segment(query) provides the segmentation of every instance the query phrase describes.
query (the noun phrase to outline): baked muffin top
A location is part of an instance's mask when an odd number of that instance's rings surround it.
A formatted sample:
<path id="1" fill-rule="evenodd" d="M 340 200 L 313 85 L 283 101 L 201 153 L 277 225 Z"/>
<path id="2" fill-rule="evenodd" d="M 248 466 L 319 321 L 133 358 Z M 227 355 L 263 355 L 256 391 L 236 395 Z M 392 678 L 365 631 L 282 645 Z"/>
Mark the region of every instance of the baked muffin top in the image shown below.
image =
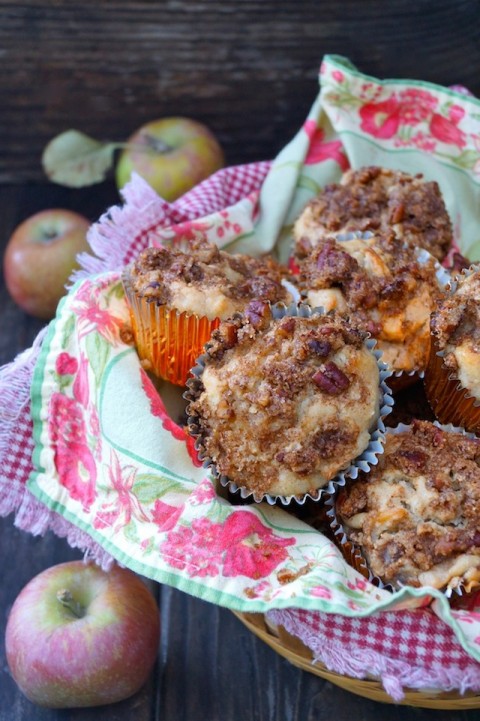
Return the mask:
<path id="1" fill-rule="evenodd" d="M 480 268 L 467 275 L 458 277 L 456 289 L 439 304 L 438 308 L 432 313 L 431 322 L 431 329 L 438 348 L 443 352 L 445 364 L 460 382 L 475 398 L 480 399 Z"/>
<path id="2" fill-rule="evenodd" d="M 194 397 L 187 411 L 191 419 L 191 426 L 207 456 L 212 459 L 218 472 L 258 496 L 268 494 L 285 496 L 304 495 L 324 486 L 364 451 L 369 442 L 372 429 L 376 428 L 381 394 L 378 364 L 374 355 L 364 344 L 364 334 L 354 329 L 342 317 L 315 313 L 311 317 L 289 316 L 274 318 L 264 303 L 251 303 L 243 316 L 221 324 L 215 332 Z"/>
<path id="3" fill-rule="evenodd" d="M 226 319 L 246 306 L 250 300 L 257 299 L 270 302 L 291 302 L 291 296 L 281 282 L 288 272 L 270 257 L 255 258 L 244 255 L 233 255 L 221 250 L 215 245 L 203 239 L 195 239 L 186 249 L 174 245 L 166 247 L 150 247 L 141 252 L 130 268 L 129 282 L 139 296 L 173 307 L 180 312 L 194 313 L 212 320 L 216 318 Z"/>
<path id="4" fill-rule="evenodd" d="M 342 488 L 336 502 L 337 519 L 343 526 L 348 538 L 360 546 L 371 571 L 385 582 L 394 585 L 431 586 L 443 589 L 465 583 L 466 587 L 480 580 L 480 439 L 468 437 L 458 432 L 442 429 L 427 421 L 415 420 L 407 429 L 400 432 L 387 431 L 385 449 L 377 465 L 366 475 L 360 474 L 359 479 Z"/>
<path id="5" fill-rule="evenodd" d="M 435 181 L 426 182 L 421 174 L 414 175 L 375 166 L 346 171 L 339 183 L 326 185 L 320 194 L 309 202 L 294 225 L 295 255 L 301 257 L 317 244 L 324 234 L 335 234 L 353 231 L 393 231 L 398 238 L 415 247 L 426 248 L 437 260 L 443 260 L 452 244 L 452 225 L 438 185 Z"/>
<path id="6" fill-rule="evenodd" d="M 442 293 L 436 274 L 436 263 L 431 255 L 419 261 L 417 251 L 397 239 L 392 231 L 367 237 L 354 237 L 348 240 L 339 241 L 332 237 L 327 237 L 298 262 L 300 274 L 299 286 L 308 303 L 313 307 L 323 306 L 326 311 L 333 309 L 348 316 L 352 324 L 371 333 L 383 354 L 382 359 L 393 371 L 405 371 L 424 370 L 427 363 L 430 344 L 430 314 Z"/>

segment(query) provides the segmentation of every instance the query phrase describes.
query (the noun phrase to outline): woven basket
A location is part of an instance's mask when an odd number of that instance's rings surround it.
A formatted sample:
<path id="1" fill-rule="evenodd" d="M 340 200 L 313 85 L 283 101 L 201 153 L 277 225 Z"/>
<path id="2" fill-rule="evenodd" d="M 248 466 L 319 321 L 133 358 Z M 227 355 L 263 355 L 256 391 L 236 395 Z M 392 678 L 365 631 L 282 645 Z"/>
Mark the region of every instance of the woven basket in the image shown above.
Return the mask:
<path id="1" fill-rule="evenodd" d="M 397 703 L 385 691 L 381 683 L 374 678 L 358 679 L 341 675 L 329 670 L 321 662 L 313 662 L 312 652 L 297 638 L 291 635 L 281 626 L 276 626 L 268 622 L 263 614 L 243 613 L 233 612 L 248 629 L 296 667 L 319 676 L 340 687 L 358 695 L 372 700 L 390 704 Z M 436 692 L 432 689 L 424 690 L 406 689 L 404 699 L 400 703 L 404 705 L 425 708 L 449 710 L 464 710 L 480 708 L 480 694 L 468 693 L 461 695 L 456 692 Z"/>

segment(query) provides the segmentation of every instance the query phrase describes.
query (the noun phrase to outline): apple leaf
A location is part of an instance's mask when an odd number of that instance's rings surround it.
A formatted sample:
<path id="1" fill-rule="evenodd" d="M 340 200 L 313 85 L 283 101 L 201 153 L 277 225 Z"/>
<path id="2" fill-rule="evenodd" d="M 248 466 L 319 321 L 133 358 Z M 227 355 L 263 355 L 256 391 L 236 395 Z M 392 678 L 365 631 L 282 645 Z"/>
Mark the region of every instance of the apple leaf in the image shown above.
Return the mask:
<path id="1" fill-rule="evenodd" d="M 42 164 L 45 172 L 49 179 L 58 184 L 73 188 L 77 188 L 95 184 L 104 180 L 113 163 L 113 153 L 119 145 L 118 143 L 98 141 L 81 132 L 71 129 L 60 134 L 51 140 L 45 148 L 42 157 Z"/>

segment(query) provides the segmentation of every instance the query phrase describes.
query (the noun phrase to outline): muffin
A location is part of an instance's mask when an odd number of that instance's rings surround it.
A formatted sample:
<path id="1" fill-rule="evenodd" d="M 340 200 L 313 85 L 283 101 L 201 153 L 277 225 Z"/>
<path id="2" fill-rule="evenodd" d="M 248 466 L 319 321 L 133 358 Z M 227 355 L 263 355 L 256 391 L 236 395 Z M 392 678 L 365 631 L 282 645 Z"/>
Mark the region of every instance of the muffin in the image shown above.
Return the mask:
<path id="1" fill-rule="evenodd" d="M 382 449 L 378 441 L 388 403 L 385 397 L 384 372 L 380 370 L 377 358 L 365 341 L 365 335 L 350 326 L 345 319 L 334 314 L 313 313 L 306 307 L 271 307 L 255 301 L 243 313 L 220 325 L 199 364 L 197 379 L 189 381 L 187 413 L 190 433 L 196 437 L 201 456 L 213 464 L 214 472 L 227 484 L 260 501 L 263 497 L 304 498 L 306 494 L 315 497 L 334 480 L 354 473 L 352 463 L 368 464 L 362 455 L 368 448 L 369 459 Z"/>
<path id="2" fill-rule="evenodd" d="M 438 185 L 435 181 L 426 182 L 420 174 L 414 175 L 375 166 L 346 171 L 339 183 L 327 185 L 318 195 L 308 203 L 294 225 L 295 255 L 301 257 L 310 251 L 324 236 L 354 231 L 394 232 L 396 237 L 414 247 L 424 248 L 440 261 L 445 257 L 452 243 L 452 225 Z"/>
<path id="3" fill-rule="evenodd" d="M 390 231 L 376 234 L 366 233 L 347 234 L 342 240 L 328 236 L 299 261 L 299 288 L 304 299 L 313 307 L 321 306 L 327 311 L 334 309 L 348 317 L 353 325 L 370 333 L 377 341 L 377 348 L 382 351 L 382 359 L 397 376 L 410 374 L 410 381 L 417 374 L 424 372 L 428 359 L 430 343 L 430 315 L 442 293 L 440 278 L 445 273 L 427 252 L 415 250 L 401 241 Z"/>
<path id="4" fill-rule="evenodd" d="M 410 426 L 399 426 L 395 429 L 387 429 L 384 452 L 379 458 L 378 464 L 366 475 L 360 474 L 358 480 L 341 488 L 335 503 L 336 517 L 347 537 L 360 551 L 372 573 L 386 584 L 394 586 L 429 586 L 444 590 L 459 588 L 471 589 L 480 583 L 480 535 L 478 523 L 480 504 L 480 439 L 467 435 L 451 426 L 442 428 L 427 421 L 414 420 Z"/>
<path id="5" fill-rule="evenodd" d="M 442 423 L 451 422 L 476 433 L 480 432 L 480 266 L 476 265 L 457 278 L 452 285 L 450 292 L 433 313 L 431 318 L 432 348 L 425 376 L 425 386 L 426 394 L 435 415 Z"/>
<path id="6" fill-rule="evenodd" d="M 290 303 L 292 295 L 281 282 L 286 272 L 271 257 L 255 258 L 243 255 L 232 255 L 218 249 L 215 245 L 201 238 L 186 244 L 146 248 L 125 272 L 123 278 L 127 301 L 130 307 L 134 338 L 139 355 L 145 367 L 164 379 L 183 386 L 192 366 L 221 319 L 226 319 L 245 307 L 254 298 L 262 301 Z"/>

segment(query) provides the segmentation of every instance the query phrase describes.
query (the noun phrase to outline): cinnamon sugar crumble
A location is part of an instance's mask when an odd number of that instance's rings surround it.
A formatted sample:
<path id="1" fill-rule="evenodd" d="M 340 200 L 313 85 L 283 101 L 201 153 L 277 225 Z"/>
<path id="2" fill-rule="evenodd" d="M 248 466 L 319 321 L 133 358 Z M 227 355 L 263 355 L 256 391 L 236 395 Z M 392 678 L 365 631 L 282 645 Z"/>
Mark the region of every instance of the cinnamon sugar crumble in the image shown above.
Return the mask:
<path id="1" fill-rule="evenodd" d="M 207 456 L 213 459 L 219 473 L 256 494 L 301 495 L 325 485 L 365 449 L 379 414 L 379 373 L 376 359 L 364 344 L 364 335 L 338 316 L 315 314 L 310 317 L 288 316 L 274 320 L 266 308 L 261 322 L 250 323 L 248 312 L 222 324 L 213 336 L 199 387 L 188 409 Z M 326 375 L 334 390 L 318 382 L 318 373 Z"/>
<path id="2" fill-rule="evenodd" d="M 475 377 L 470 379 L 463 383 L 464 387 L 473 388 L 479 383 L 480 373 L 478 369 L 480 365 L 480 270 L 476 270 L 467 276 L 458 278 L 458 286 L 455 291 L 444 299 L 432 314 L 431 321 L 431 329 L 439 348 L 445 352 L 444 361 L 446 366 L 457 373 L 461 370 L 462 362 L 468 362 L 467 353 L 471 360 L 470 365 L 474 371 L 477 366 Z M 467 376 L 472 374 L 467 371 Z"/>
<path id="3" fill-rule="evenodd" d="M 301 258 L 326 235 L 357 231 L 385 232 L 392 229 L 397 237 L 413 247 L 423 247 L 439 260 L 445 257 L 452 242 L 452 226 L 438 184 L 434 181 L 430 182 L 424 181 L 421 174 L 413 175 L 374 166 L 367 167 L 356 170 L 349 170 L 343 176 L 340 183 L 329 184 L 306 207 L 295 224 L 294 231 L 296 255 Z"/>
<path id="4" fill-rule="evenodd" d="M 388 433 L 384 454 L 380 456 L 378 465 L 357 481 L 342 489 L 337 500 L 337 514 L 350 539 L 361 547 L 371 570 L 385 582 L 395 584 L 432 585 L 438 588 L 480 580 L 480 530 L 478 521 L 480 510 L 480 439 L 467 437 L 457 432 L 444 430 L 427 421 L 416 420 L 403 433 Z"/>
<path id="5" fill-rule="evenodd" d="M 377 339 L 385 360 L 394 370 L 422 370 L 426 366 L 430 343 L 429 316 L 442 293 L 437 279 L 434 259 L 430 257 L 426 262 L 420 262 L 415 251 L 397 239 L 393 232 L 340 241 L 328 236 L 299 261 L 300 278 L 299 284 L 308 302 L 313 306 L 323 305 L 327 310 L 334 308 L 349 317 L 352 324 L 368 332 Z"/>
<path id="6" fill-rule="evenodd" d="M 241 309 L 252 299 L 273 302 L 290 302 L 290 295 L 281 283 L 287 272 L 271 257 L 254 258 L 246 255 L 233 255 L 223 251 L 205 239 L 196 239 L 185 249 L 175 246 L 148 248 L 141 252 L 131 268 L 130 281 L 138 296 L 153 300 L 159 304 L 165 304 L 200 315 L 226 317 Z M 192 307 L 181 307 L 189 303 Z"/>

